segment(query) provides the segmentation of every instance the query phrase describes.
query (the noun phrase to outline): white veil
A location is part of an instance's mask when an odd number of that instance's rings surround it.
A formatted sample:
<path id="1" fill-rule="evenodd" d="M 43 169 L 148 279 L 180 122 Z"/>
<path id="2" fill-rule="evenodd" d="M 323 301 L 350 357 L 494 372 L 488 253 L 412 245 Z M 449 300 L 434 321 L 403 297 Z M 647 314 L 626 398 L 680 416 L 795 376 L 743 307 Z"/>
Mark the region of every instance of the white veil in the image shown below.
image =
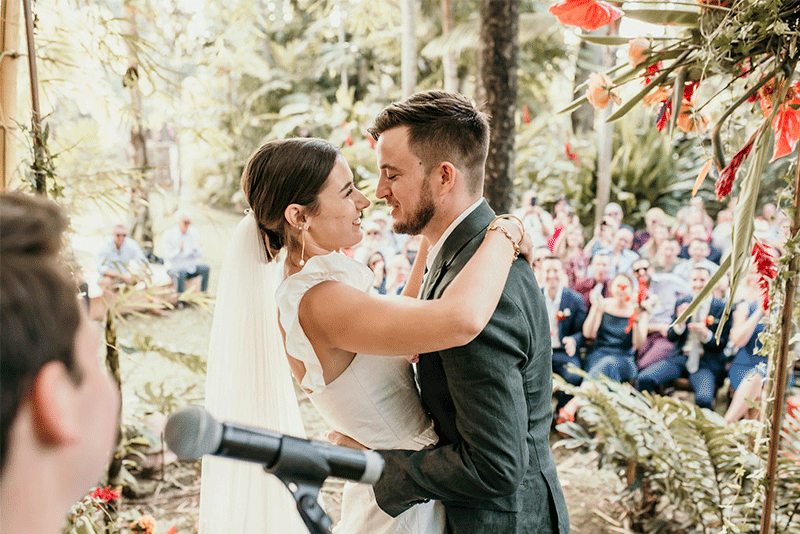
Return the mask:
<path id="1" fill-rule="evenodd" d="M 209 347 L 205 407 L 218 421 L 229 421 L 301 437 L 305 435 L 277 318 L 275 291 L 282 278 L 282 263 L 267 262 L 265 248 L 255 218 L 251 211 L 238 225 L 228 246 L 221 271 Z M 256 464 L 207 456 L 203 461 L 200 505 L 199 534 L 257 534 L 295 532 L 307 531 L 297 512 L 295 502 L 283 484 Z"/>

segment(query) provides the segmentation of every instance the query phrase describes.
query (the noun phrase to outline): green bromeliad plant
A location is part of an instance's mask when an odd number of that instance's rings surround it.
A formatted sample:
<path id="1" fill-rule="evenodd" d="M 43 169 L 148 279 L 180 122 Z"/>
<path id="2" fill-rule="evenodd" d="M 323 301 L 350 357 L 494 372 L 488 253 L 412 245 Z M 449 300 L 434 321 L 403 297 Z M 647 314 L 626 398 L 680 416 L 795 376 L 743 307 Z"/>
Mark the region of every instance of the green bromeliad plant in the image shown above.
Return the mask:
<path id="1" fill-rule="evenodd" d="M 557 377 L 557 388 L 581 397 L 584 401 L 577 416 L 581 424 L 563 423 L 557 428 L 570 437 L 558 442 L 557 446 L 597 451 L 601 465 L 610 465 L 626 483 L 627 487 L 620 499 L 632 528 L 640 532 L 672 532 L 712 534 L 756 532 L 761 518 L 766 448 L 755 446 L 762 423 L 747 420 L 727 426 L 720 415 L 679 399 L 638 392 L 629 385 L 605 379 L 598 383 L 587 379 L 593 386 L 576 388 Z M 776 508 L 774 523 L 778 533 L 800 532 L 800 419 L 787 416 L 782 428 L 783 440 L 778 459 L 775 488 Z"/>

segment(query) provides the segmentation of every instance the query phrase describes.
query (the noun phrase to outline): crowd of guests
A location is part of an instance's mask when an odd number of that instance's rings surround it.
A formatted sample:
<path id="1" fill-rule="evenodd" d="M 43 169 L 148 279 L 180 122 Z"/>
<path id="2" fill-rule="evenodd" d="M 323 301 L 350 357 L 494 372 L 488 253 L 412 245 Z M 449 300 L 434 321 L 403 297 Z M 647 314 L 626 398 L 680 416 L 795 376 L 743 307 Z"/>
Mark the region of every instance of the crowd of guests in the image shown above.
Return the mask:
<path id="1" fill-rule="evenodd" d="M 533 270 L 545 297 L 549 318 L 554 372 L 575 386 L 582 383 L 582 376 L 574 372 L 576 367 L 595 377 L 602 374 L 611 379 L 631 383 L 640 391 L 669 393 L 677 382 L 688 382 L 698 406 L 714 409 L 719 390 L 728 379 L 733 397 L 725 418 L 732 422 L 747 415 L 750 403 L 759 397 L 766 370 L 766 356 L 757 353 L 759 333 L 764 329 L 763 299 L 755 266 L 733 296 L 728 293 L 729 275 L 723 276 L 712 293 L 686 321 L 671 326 L 715 273 L 731 246 L 732 206 L 720 211 L 714 222 L 699 197 L 693 197 L 686 206 L 671 215 L 656 207 L 647 211 L 641 228 L 631 227 L 619 203 L 606 204 L 601 222 L 590 231 L 581 225 L 568 199 L 560 198 L 549 212 L 542 206 L 533 190 L 524 192 L 515 213 L 522 221 L 534 245 Z M 369 266 L 375 275 L 372 291 L 382 294 L 397 294 L 402 290 L 419 245 L 419 239 L 393 233 L 389 216 L 377 209 L 364 222 L 364 240 L 347 253 Z M 756 221 L 757 237 L 779 255 L 789 232 L 790 220 L 767 203 Z M 572 418 L 575 408 L 568 395 L 557 391 L 556 417 Z M 728 299 L 734 299 L 732 316 L 722 325 L 721 317 Z"/>

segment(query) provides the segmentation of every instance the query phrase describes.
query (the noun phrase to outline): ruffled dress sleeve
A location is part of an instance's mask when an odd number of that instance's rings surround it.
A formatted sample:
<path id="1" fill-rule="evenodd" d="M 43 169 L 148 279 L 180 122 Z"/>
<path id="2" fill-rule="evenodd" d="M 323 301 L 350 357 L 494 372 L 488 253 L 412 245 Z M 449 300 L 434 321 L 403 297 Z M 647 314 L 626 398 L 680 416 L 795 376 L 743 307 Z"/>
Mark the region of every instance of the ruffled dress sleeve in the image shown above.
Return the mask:
<path id="1" fill-rule="evenodd" d="M 339 252 L 333 252 L 326 255 L 316 256 L 309 259 L 301 271 L 285 279 L 277 289 L 276 298 L 280 315 L 280 322 L 286 336 L 285 347 L 288 354 L 304 363 L 306 372 L 300 384 L 305 389 L 313 393 L 323 390 L 326 386 L 323 376 L 322 367 L 315 352 L 300 323 L 298 315 L 300 301 L 308 289 L 322 282 L 331 280 L 341 282 L 366 292 L 372 285 L 375 275 L 366 265 Z"/>

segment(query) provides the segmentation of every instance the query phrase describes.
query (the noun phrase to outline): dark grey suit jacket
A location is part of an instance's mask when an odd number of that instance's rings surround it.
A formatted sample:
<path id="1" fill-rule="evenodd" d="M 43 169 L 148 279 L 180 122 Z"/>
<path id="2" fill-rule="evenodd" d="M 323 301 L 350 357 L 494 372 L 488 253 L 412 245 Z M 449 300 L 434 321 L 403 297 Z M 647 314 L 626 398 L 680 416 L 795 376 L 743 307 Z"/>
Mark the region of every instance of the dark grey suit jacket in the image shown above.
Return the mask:
<path id="1" fill-rule="evenodd" d="M 392 450 L 380 452 L 386 463 L 382 477 L 374 485 L 377 502 L 384 511 L 395 516 L 417 503 L 432 499 L 441 500 L 446 508 L 448 533 L 569 533 L 569 521 L 566 506 L 549 445 L 551 419 L 552 369 L 549 324 L 543 299 L 530 266 L 520 258 L 512 267 L 499 304 L 486 328 L 468 345 L 434 353 L 419 355 L 418 376 L 423 404 L 434 421 L 440 440 L 436 448 L 419 451 Z M 494 215 L 484 200 L 447 238 L 423 288 L 423 298 L 438 298 L 478 248 Z"/>

